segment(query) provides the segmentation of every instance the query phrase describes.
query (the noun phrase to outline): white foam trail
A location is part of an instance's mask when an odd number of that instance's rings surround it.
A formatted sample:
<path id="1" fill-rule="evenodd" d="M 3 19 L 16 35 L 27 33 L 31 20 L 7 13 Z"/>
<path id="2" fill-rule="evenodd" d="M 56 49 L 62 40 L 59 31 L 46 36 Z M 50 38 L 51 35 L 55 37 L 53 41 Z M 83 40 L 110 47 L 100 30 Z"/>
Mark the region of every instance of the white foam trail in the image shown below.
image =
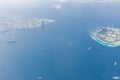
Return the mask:
<path id="1" fill-rule="evenodd" d="M 112 78 L 116 80 L 120 80 L 120 76 L 113 76 Z"/>

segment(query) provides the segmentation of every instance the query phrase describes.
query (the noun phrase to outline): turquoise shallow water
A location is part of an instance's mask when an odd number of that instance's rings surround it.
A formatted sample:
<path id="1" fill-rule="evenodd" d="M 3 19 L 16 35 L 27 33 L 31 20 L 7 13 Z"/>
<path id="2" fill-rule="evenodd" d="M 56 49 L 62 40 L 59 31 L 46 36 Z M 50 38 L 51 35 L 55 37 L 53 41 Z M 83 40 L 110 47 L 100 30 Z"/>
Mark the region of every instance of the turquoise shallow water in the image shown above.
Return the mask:
<path id="1" fill-rule="evenodd" d="M 86 3 L 82 4 L 78 3 L 68 3 L 70 4 L 65 4 L 63 9 L 59 10 L 55 10 L 52 8 L 48 7 L 48 5 L 43 5 L 43 9 L 40 8 L 29 10 L 29 12 L 23 12 L 24 16 L 25 16 L 29 17 L 34 15 L 35 17 L 44 18 L 49 18 L 57 20 L 54 24 L 45 25 L 46 30 L 44 31 L 39 28 L 27 30 L 10 32 L 11 33 L 4 33 L 0 34 L 1 39 L 0 40 L 0 76 L 1 74 L 0 79 L 3 80 L 37 80 L 38 76 L 43 78 L 43 80 L 113 80 L 112 77 L 117 75 L 118 77 L 120 74 L 119 70 L 120 68 L 120 59 L 119 57 L 120 47 L 112 48 L 106 47 L 99 44 L 92 40 L 89 35 L 89 29 L 95 28 L 95 27 L 103 25 L 111 26 L 113 24 L 119 27 L 119 20 L 120 22 L 119 15 L 120 11 L 119 10 L 120 5 L 117 3 Z M 11 39 L 11 35 L 15 39 L 16 43 L 6 43 L 6 39 L 7 40 Z M 118 63 L 117 67 L 116 67 L 112 64 L 116 61 Z M 90 50 L 88 49 L 91 48 Z"/>

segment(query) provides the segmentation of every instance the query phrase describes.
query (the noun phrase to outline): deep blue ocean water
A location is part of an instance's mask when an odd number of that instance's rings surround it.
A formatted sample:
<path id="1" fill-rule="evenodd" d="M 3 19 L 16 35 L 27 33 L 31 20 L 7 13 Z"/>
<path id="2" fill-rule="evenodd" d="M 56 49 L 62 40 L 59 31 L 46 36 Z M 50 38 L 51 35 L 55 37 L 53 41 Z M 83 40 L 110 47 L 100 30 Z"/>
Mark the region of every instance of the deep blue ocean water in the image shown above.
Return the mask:
<path id="1" fill-rule="evenodd" d="M 89 30 L 101 26 L 111 26 L 120 27 L 120 14 L 120 4 L 118 3 L 69 3 L 67 4 L 63 4 L 63 8 L 60 10 L 56 10 L 45 5 L 45 4 L 41 7 L 29 10 L 24 13 L 21 13 L 25 16 L 30 17 L 32 16 L 40 18 L 48 18 L 56 20 L 56 22 L 54 23 L 49 24 L 45 25 L 46 30 L 44 31 L 39 28 L 27 30 L 10 32 L 6 33 L 1 33 L 0 36 L 1 37 L 0 44 L 0 80 L 37 80 L 38 76 L 44 78 L 41 80 L 113 80 L 112 77 L 115 76 L 120 76 L 120 47 L 110 48 L 99 44 L 90 38 L 89 34 Z M 15 39 L 16 43 L 6 43 L 6 40 L 10 40 L 11 36 Z M 114 66 L 114 62 L 117 62 L 118 66 Z"/>

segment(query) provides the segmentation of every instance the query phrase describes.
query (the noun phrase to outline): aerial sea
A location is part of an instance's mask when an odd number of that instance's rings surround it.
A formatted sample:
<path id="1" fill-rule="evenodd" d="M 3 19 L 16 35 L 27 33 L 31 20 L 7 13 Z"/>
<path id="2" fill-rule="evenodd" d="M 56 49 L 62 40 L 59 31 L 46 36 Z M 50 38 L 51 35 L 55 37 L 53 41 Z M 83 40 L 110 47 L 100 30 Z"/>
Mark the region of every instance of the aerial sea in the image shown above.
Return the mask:
<path id="1" fill-rule="evenodd" d="M 24 17 L 34 17 L 41 18 L 54 19 L 55 21 L 54 23 L 48 24 L 45 25 L 45 30 L 40 29 L 42 28 L 37 28 L 19 31 L 8 32 L 4 33 L 0 33 L 0 80 L 113 80 L 114 75 L 115 76 L 120 76 L 120 47 L 114 47 L 112 48 L 101 45 L 97 43 L 90 37 L 89 32 L 92 29 L 101 26 L 113 26 L 119 28 L 120 26 L 120 4 L 118 3 L 112 3 L 108 2 L 104 3 L 76 3 L 72 2 L 72 3 L 63 4 L 61 9 L 59 10 L 54 9 L 45 4 L 36 8 L 26 10 L 22 13 L 20 14 L 24 14 Z M 14 41 L 16 42 L 9 43 L 5 42 L 12 39 L 16 40 Z M 113 64 L 116 62 L 117 66 Z"/>

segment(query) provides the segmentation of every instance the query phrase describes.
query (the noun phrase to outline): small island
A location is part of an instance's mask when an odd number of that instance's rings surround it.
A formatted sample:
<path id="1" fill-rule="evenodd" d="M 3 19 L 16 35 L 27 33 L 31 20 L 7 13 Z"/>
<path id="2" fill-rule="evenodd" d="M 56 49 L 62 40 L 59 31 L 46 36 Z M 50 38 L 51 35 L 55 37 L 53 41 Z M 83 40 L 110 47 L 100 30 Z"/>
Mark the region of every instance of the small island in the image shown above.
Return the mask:
<path id="1" fill-rule="evenodd" d="M 119 28 L 109 27 L 99 27 L 91 31 L 90 32 L 90 37 L 97 42 L 103 45 L 110 47 L 115 47 L 120 46 L 120 29 Z"/>

